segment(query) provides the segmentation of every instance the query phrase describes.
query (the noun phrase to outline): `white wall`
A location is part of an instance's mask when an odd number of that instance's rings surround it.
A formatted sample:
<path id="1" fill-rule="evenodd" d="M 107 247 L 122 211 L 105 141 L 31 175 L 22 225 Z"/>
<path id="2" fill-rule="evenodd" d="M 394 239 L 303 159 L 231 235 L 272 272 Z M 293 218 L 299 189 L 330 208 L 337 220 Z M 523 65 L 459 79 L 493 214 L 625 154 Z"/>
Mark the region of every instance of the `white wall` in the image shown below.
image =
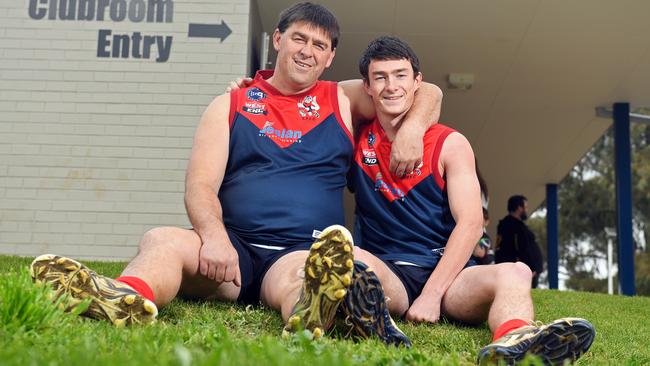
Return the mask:
<path id="1" fill-rule="evenodd" d="M 171 22 L 134 22 L 127 17 L 122 21 L 74 20 L 48 19 L 49 13 L 42 19 L 33 19 L 29 14 L 30 1 L 1 0 L 0 6 L 0 253 L 33 256 L 48 252 L 82 258 L 129 259 L 136 253 L 138 240 L 147 229 L 162 225 L 189 226 L 183 203 L 184 173 L 195 127 L 203 110 L 214 96 L 223 92 L 226 82 L 247 73 L 249 28 L 249 0 L 174 0 Z M 100 28 L 110 30 L 114 34 L 172 37 L 169 60 L 157 62 L 157 46 L 153 47 L 150 59 L 133 58 L 132 47 L 128 58 L 97 57 Z M 221 44 L 219 38 L 188 38 L 188 23 L 221 24 L 222 19 L 233 31 Z M 119 16 L 120 6 L 132 6 L 136 11 L 147 2 L 143 0 L 85 0 L 97 4 L 101 1 L 116 2 L 115 14 Z M 36 0 L 37 9 L 48 8 L 48 0 Z M 111 15 L 108 7 L 105 18 Z"/>

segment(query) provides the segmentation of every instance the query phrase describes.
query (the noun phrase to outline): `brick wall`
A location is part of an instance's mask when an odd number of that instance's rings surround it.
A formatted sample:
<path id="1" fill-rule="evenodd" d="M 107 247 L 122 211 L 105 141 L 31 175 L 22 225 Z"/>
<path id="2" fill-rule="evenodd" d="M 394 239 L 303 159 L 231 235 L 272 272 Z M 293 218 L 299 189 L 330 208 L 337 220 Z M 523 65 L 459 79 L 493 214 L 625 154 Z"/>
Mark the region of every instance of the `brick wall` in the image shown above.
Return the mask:
<path id="1" fill-rule="evenodd" d="M 104 20 L 70 20 L 50 19 L 51 10 L 41 19 L 30 17 L 30 0 L 0 2 L 0 253 L 33 256 L 48 252 L 84 258 L 129 260 L 136 252 L 138 240 L 147 229 L 162 225 L 189 226 L 183 203 L 184 174 L 195 128 L 204 109 L 214 96 L 223 92 L 226 82 L 248 72 L 249 0 L 174 0 L 171 22 L 134 22 L 127 17 L 119 22 L 110 19 L 111 10 L 119 17 L 123 5 L 139 14 L 147 0 L 85 0 L 87 4 L 116 3 L 105 10 Z M 99 42 L 114 41 L 100 36 L 100 29 L 131 38 L 127 58 L 98 57 Z M 221 24 L 222 19 L 233 32 L 225 39 L 188 37 L 188 23 Z M 150 59 L 144 59 L 144 48 L 133 49 L 137 32 L 142 47 L 146 36 L 172 37 L 168 60 L 157 62 L 162 56 L 156 44 L 151 47 Z M 52 0 L 34 0 L 35 15 L 41 16 Z M 111 44 L 99 50 L 104 55 L 113 51 Z"/>

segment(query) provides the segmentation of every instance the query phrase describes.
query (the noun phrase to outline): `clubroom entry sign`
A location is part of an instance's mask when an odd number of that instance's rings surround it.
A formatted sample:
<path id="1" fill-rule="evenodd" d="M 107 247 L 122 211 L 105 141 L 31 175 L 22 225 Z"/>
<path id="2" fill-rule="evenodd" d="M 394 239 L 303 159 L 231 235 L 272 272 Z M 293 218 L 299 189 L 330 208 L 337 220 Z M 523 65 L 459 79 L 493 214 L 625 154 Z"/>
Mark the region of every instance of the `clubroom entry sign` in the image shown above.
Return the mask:
<path id="1" fill-rule="evenodd" d="M 75 21 L 99 21 L 110 20 L 114 22 L 121 22 L 127 20 L 136 23 L 144 22 L 153 23 L 173 23 L 174 5 L 173 0 L 29 0 L 28 13 L 30 17 L 35 20 L 47 19 L 52 20 Z M 167 62 L 171 53 L 173 36 L 153 35 L 144 35 L 138 31 L 128 34 L 114 34 L 111 29 L 98 29 L 96 56 L 104 58 L 118 58 L 151 59 L 154 47 L 159 53 L 155 59 L 156 62 Z M 188 37 L 197 37 L 220 38 L 222 42 L 232 31 L 222 20 L 221 24 L 189 24 Z"/>

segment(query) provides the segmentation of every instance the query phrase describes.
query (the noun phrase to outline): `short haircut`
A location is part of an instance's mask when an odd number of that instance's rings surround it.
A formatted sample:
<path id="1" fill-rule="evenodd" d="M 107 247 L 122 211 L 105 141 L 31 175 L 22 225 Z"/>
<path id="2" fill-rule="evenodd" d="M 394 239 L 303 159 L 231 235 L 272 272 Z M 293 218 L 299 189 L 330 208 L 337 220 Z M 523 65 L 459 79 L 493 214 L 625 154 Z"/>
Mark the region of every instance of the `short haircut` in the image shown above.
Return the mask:
<path id="1" fill-rule="evenodd" d="M 518 207 L 523 206 L 525 201 L 527 201 L 526 197 L 522 195 L 512 195 L 508 200 L 508 212 L 511 213 L 516 211 Z"/>
<path id="2" fill-rule="evenodd" d="M 293 5 L 281 12 L 277 28 L 283 34 L 293 23 L 304 22 L 322 30 L 327 33 L 331 41 L 331 50 L 337 48 L 340 32 L 339 25 L 337 20 L 333 13 L 321 5 L 308 2 L 304 2 Z"/>
<path id="3" fill-rule="evenodd" d="M 359 62 L 359 70 L 365 82 L 368 82 L 368 71 L 371 60 L 396 60 L 405 59 L 410 62 L 414 73 L 414 77 L 417 76 L 420 71 L 419 59 L 413 50 L 405 41 L 393 36 L 382 36 L 370 42 L 366 49 L 363 53 Z"/>

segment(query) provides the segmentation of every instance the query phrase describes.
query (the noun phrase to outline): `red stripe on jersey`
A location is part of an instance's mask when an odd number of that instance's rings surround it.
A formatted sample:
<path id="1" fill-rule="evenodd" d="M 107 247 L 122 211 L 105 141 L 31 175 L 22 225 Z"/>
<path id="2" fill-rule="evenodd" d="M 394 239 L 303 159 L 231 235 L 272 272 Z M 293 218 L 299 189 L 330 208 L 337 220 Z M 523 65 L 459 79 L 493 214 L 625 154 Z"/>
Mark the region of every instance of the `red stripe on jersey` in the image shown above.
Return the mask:
<path id="1" fill-rule="evenodd" d="M 424 148 L 423 155 L 425 160 L 422 167 L 407 176 L 400 178 L 393 176 L 389 170 L 391 143 L 385 133 L 378 120 L 374 120 L 369 126 L 364 126 L 359 134 L 354 159 L 368 177 L 374 182 L 376 191 L 380 191 L 391 203 L 406 196 L 408 192 L 429 176 L 433 175 L 436 182 L 443 191 L 445 186 L 444 178 L 439 174 L 438 163 L 441 148 L 447 136 L 455 130 L 441 124 L 437 124 L 428 129 L 424 137 Z"/>
<path id="2" fill-rule="evenodd" d="M 446 129 L 437 137 L 431 158 L 430 163 L 431 168 L 433 172 L 435 180 L 439 187 L 444 191 L 446 188 L 446 182 L 443 176 L 441 176 L 439 166 L 439 161 L 441 150 L 447 137 L 452 133 L 455 132 L 453 129 Z"/>
<path id="3" fill-rule="evenodd" d="M 338 100 L 338 84 L 334 82 L 330 82 L 333 83 L 331 100 L 333 105 L 335 116 L 341 127 L 346 133 L 348 137 L 354 146 L 354 140 L 351 133 L 349 129 L 345 124 L 340 112 L 340 106 Z"/>
<path id="4" fill-rule="evenodd" d="M 254 84 L 248 88 L 242 89 L 235 106 L 236 111 L 243 116 L 259 130 L 259 135 L 269 137 L 276 145 L 284 149 L 296 143 L 301 143 L 303 137 L 333 114 L 341 125 L 340 114 L 338 107 L 336 83 L 319 81 L 306 91 L 295 95 L 284 95 L 263 78 L 273 74 L 266 71 L 261 71 L 256 75 Z M 352 143 L 351 134 L 343 123 L 341 126 Z M 273 103 L 267 103 L 272 96 Z"/>

